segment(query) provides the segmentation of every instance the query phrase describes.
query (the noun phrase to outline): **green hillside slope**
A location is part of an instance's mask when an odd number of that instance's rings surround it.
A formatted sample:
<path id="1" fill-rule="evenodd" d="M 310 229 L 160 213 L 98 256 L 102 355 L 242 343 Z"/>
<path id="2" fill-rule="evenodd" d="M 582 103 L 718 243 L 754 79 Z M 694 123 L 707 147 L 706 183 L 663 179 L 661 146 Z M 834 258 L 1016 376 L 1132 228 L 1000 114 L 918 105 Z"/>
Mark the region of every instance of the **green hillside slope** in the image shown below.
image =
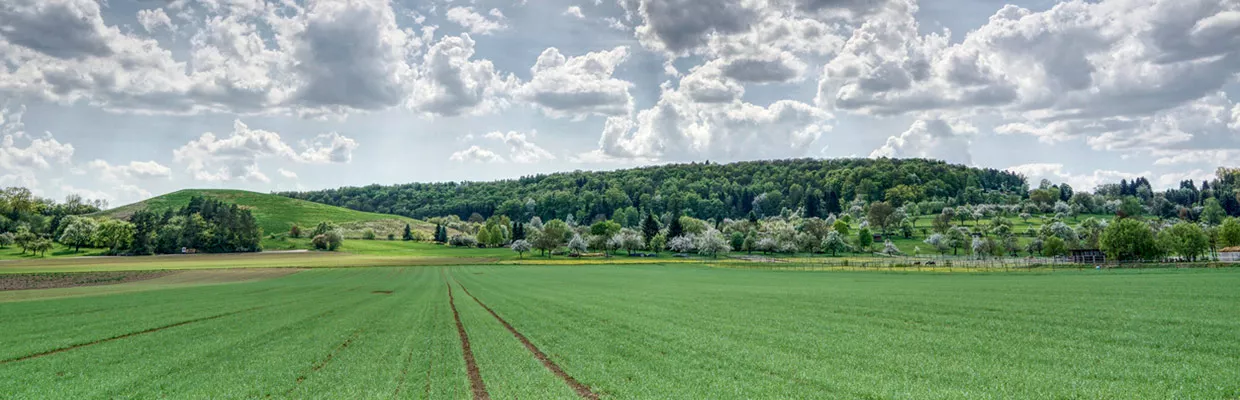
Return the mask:
<path id="1" fill-rule="evenodd" d="M 346 237 L 357 237 L 366 228 L 374 229 L 379 238 L 394 233 L 398 238 L 407 222 L 416 230 L 428 235 L 434 228 L 433 224 L 400 216 L 359 211 L 275 195 L 240 190 L 188 189 L 167 194 L 136 203 L 101 212 L 96 215 L 126 219 L 136 211 L 144 209 L 160 212 L 185 206 L 193 196 L 211 197 L 249 209 L 257 220 L 265 235 L 285 235 L 294 223 L 300 226 L 307 232 L 320 222 L 327 221 L 341 226 L 345 231 Z"/>

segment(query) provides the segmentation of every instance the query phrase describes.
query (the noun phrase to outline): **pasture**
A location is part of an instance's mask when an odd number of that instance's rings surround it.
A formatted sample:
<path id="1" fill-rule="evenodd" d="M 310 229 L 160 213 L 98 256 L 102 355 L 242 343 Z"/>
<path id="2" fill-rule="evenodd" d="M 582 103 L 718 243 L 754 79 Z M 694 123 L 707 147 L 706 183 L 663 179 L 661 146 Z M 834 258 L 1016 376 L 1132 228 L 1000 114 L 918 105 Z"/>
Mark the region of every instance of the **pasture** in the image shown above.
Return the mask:
<path id="1" fill-rule="evenodd" d="M 8 398 L 168 397 L 173 398 L 595 398 L 1236 398 L 1240 391 L 1240 269 L 1074 271 L 1052 274 L 887 274 L 860 272 L 783 272 L 725 269 L 688 265 L 627 265 L 581 266 L 491 265 L 317 269 L 232 283 L 170 285 L 149 290 L 0 303 L 0 380 Z"/>

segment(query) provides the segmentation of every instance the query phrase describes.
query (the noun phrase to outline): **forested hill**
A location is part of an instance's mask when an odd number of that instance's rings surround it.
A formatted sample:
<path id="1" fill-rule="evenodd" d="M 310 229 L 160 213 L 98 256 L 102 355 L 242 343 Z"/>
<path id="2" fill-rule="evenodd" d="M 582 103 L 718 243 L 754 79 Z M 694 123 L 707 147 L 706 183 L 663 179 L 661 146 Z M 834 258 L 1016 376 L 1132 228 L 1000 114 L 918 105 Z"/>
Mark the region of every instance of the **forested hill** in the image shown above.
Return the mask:
<path id="1" fill-rule="evenodd" d="M 582 221 L 601 215 L 613 218 L 619 211 L 625 218 L 651 211 L 657 214 L 679 211 L 698 218 L 737 218 L 778 214 L 785 208 L 792 210 L 809 205 L 808 213 L 825 215 L 836 212 L 859 195 L 866 200 L 887 200 L 899 204 L 930 199 L 951 200 L 958 203 L 1000 203 L 1003 196 L 1023 196 L 1028 185 L 1022 176 L 1005 171 L 972 168 L 933 160 L 911 159 L 793 159 L 786 160 L 742 162 L 728 164 L 704 163 L 677 164 L 598 172 L 577 171 L 490 182 L 415 183 L 390 186 L 375 185 L 308 192 L 288 192 L 281 195 L 364 211 L 395 214 L 418 218 L 453 215 L 466 219 L 476 212 L 486 218 L 494 214 L 505 214 L 516 220 L 536 215 L 544 219 L 565 218 L 570 214 Z"/>

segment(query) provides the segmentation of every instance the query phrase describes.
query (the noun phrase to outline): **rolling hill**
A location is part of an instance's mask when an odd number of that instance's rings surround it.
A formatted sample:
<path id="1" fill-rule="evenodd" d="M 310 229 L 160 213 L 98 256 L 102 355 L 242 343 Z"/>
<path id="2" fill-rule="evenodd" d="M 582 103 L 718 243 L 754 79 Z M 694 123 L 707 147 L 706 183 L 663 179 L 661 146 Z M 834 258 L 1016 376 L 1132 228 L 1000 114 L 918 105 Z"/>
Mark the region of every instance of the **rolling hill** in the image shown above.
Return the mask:
<path id="1" fill-rule="evenodd" d="M 265 237 L 274 234 L 278 236 L 286 234 L 293 224 L 297 224 L 307 231 L 322 221 L 332 222 L 343 228 L 346 237 L 360 237 L 362 231 L 367 228 L 374 229 L 379 238 L 392 234 L 400 236 L 406 223 L 410 224 L 415 230 L 429 236 L 434 228 L 433 224 L 401 216 L 359 211 L 276 195 L 239 190 L 201 189 L 186 189 L 97 213 L 94 215 L 126 219 L 135 212 L 143 209 L 160 212 L 185 206 L 193 196 L 210 197 L 251 210 L 263 231 Z"/>

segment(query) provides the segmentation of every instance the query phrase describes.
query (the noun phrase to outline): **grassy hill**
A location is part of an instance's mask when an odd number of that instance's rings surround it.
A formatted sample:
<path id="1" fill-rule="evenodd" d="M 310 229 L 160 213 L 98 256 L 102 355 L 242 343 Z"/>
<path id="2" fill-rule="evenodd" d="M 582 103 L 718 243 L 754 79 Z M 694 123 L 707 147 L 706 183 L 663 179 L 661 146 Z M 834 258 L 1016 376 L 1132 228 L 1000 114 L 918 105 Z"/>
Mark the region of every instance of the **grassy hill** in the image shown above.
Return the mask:
<path id="1" fill-rule="evenodd" d="M 400 216 L 359 211 L 275 195 L 239 190 L 187 189 L 152 198 L 147 200 L 100 212 L 95 215 L 126 219 L 135 212 L 143 209 L 160 212 L 185 206 L 193 196 L 210 197 L 248 209 L 253 213 L 264 233 L 264 237 L 285 235 L 294 223 L 308 231 L 320 222 L 327 221 L 337 224 L 344 229 L 346 237 L 359 237 L 365 228 L 373 228 L 379 237 L 385 237 L 389 234 L 400 236 L 406 223 L 429 237 L 434 228 L 433 224 Z"/>

